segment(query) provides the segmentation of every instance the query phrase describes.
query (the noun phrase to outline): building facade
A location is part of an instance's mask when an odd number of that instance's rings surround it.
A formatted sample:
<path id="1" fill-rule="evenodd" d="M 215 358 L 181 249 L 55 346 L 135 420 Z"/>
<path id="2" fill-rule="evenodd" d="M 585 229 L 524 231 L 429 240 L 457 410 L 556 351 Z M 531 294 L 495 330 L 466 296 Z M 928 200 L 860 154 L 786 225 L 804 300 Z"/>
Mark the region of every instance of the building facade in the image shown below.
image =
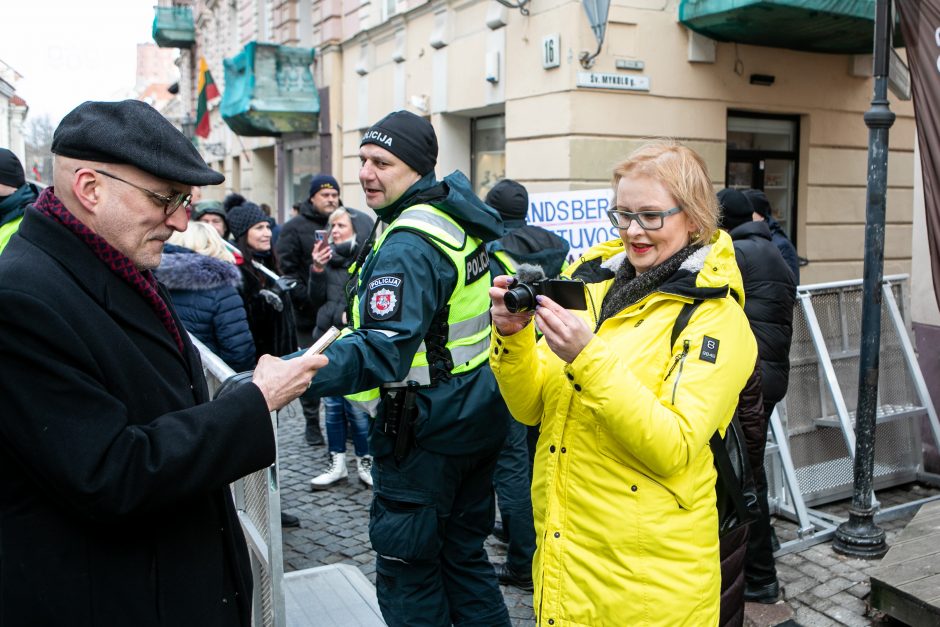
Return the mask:
<path id="1" fill-rule="evenodd" d="M 343 201 L 352 207 L 365 207 L 357 179 L 359 138 L 366 128 L 393 109 L 406 109 L 428 118 L 437 129 L 441 150 L 437 174 L 463 169 L 481 195 L 501 177 L 515 178 L 536 193 L 609 187 L 612 167 L 648 137 L 671 137 L 686 143 L 705 157 L 716 189 L 728 186 L 764 188 L 778 218 L 808 263 L 802 270 L 802 283 L 858 278 L 862 275 L 868 132 L 862 117 L 872 98 L 871 57 L 856 52 L 822 53 L 738 42 L 719 43 L 679 23 L 684 3 L 677 0 L 614 0 L 610 6 L 601 42 L 582 3 L 571 0 L 509 0 L 196 0 L 192 5 L 195 43 L 180 55 L 181 95 L 195 112 L 196 62 L 204 57 L 221 92 L 225 90 L 223 63 L 252 41 L 316 49 L 312 71 L 320 101 L 318 131 L 267 137 L 238 137 L 221 121 L 217 104 L 212 110 L 211 137 L 198 143 L 208 162 L 226 174 L 225 190 L 208 190 L 208 196 L 234 190 L 276 207 L 284 219 L 292 203 L 304 199 L 311 174 L 331 171 L 343 184 Z M 911 272 L 915 134 L 912 103 L 890 97 L 897 119 L 890 131 L 885 274 Z"/>

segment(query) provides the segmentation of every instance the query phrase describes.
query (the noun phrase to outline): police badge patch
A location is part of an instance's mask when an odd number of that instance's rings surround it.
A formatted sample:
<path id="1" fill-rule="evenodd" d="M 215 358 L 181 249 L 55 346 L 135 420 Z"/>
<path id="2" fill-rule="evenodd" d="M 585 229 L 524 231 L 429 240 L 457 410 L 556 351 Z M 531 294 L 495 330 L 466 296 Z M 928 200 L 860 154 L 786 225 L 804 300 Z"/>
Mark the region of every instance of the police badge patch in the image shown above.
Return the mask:
<path id="1" fill-rule="evenodd" d="M 371 280 L 367 287 L 367 302 L 366 309 L 371 319 L 378 321 L 399 320 L 402 300 L 403 274 L 389 274 Z"/>

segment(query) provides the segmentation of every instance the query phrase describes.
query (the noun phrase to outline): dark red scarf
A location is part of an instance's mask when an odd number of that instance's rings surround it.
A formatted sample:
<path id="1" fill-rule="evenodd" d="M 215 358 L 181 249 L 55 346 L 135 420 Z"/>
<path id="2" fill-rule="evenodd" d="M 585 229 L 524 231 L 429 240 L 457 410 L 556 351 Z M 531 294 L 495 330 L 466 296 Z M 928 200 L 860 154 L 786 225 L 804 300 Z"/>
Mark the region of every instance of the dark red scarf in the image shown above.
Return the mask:
<path id="1" fill-rule="evenodd" d="M 95 256 L 99 259 L 117 276 L 139 293 L 154 311 L 175 342 L 181 353 L 184 354 L 183 342 L 178 328 L 166 303 L 156 290 L 157 282 L 152 272 L 148 270 L 141 272 L 131 260 L 82 223 L 70 212 L 55 195 L 52 187 L 46 187 L 32 206 L 40 213 L 60 223 L 74 234 L 89 247 Z"/>

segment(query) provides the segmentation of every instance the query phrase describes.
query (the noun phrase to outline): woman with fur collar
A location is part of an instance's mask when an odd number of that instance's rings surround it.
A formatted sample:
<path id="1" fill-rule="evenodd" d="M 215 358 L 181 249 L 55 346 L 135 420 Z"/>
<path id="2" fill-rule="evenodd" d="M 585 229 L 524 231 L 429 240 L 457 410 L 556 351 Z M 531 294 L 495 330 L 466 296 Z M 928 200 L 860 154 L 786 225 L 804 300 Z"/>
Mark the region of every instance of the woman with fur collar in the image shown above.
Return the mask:
<path id="1" fill-rule="evenodd" d="M 242 280 L 233 255 L 229 252 L 213 227 L 199 222 L 190 222 L 187 231 L 175 232 L 166 245 L 161 263 L 155 275 L 168 289 L 179 316 L 185 328 L 237 372 L 254 368 L 255 347 L 248 325 L 245 308 L 238 290 Z"/>

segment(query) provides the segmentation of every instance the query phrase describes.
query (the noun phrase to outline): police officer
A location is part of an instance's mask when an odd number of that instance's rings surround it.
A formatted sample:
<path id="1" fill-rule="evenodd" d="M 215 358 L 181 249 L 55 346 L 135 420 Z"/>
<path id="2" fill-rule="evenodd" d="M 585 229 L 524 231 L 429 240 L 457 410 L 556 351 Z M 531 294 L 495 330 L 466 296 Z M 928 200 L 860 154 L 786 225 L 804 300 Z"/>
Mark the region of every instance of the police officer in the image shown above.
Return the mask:
<path id="1" fill-rule="evenodd" d="M 355 332 L 340 339 L 327 352 L 331 364 L 319 373 L 308 394 L 326 396 L 380 388 L 379 412 L 370 434 L 375 496 L 371 508 L 370 538 L 377 555 L 377 595 L 385 620 L 390 626 L 467 624 L 497 626 L 511 624 L 497 582 L 483 546 L 492 525 L 493 508 L 492 479 L 496 460 L 507 432 L 500 394 L 487 362 L 489 347 L 489 265 L 484 243 L 502 235 L 501 217 L 475 197 L 465 176 L 458 171 L 437 182 L 434 173 L 438 149 L 435 131 L 425 119 L 401 110 L 383 118 L 363 135 L 360 146 L 360 181 L 368 204 L 388 226 L 372 246 L 361 268 L 353 313 Z"/>

